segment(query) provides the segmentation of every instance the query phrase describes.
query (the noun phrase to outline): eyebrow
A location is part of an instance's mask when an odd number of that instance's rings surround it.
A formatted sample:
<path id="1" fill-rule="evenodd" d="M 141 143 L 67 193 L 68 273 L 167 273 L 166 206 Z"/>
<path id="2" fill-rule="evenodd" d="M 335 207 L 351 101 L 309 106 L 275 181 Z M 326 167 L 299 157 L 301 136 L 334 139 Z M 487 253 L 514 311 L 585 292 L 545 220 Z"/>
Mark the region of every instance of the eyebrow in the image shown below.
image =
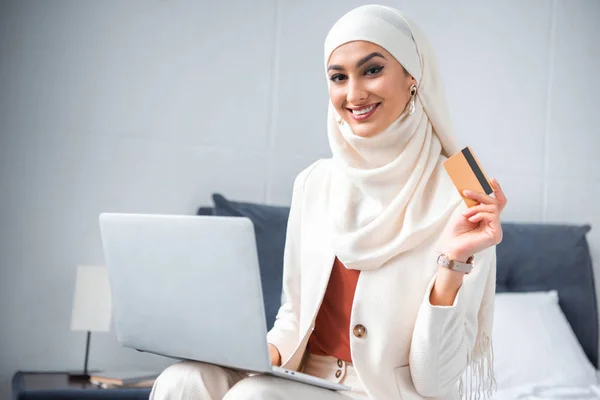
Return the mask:
<path id="1" fill-rule="evenodd" d="M 380 57 L 384 59 L 384 60 L 388 60 L 380 53 L 378 52 L 374 52 L 359 60 L 356 64 L 356 68 L 359 68 L 370 60 L 375 57 Z M 328 67 L 328 71 L 331 70 L 343 71 L 344 69 L 342 66 L 338 65 L 331 65 Z"/>

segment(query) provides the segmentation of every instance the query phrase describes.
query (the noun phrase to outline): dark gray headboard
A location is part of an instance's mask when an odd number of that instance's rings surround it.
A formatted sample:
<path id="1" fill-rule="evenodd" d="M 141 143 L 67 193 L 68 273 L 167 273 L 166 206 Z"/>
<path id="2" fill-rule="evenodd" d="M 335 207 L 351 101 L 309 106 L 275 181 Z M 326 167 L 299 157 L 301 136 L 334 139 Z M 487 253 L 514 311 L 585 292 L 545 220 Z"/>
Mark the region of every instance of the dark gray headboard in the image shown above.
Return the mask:
<path id="1" fill-rule="evenodd" d="M 557 290 L 559 297 L 559 304 L 591 363 L 598 369 L 598 317 L 593 269 L 586 234 L 591 229 L 589 225 L 575 226 L 571 225 L 521 224 L 503 223 L 504 240 L 497 246 L 497 292 L 523 292 Z"/>

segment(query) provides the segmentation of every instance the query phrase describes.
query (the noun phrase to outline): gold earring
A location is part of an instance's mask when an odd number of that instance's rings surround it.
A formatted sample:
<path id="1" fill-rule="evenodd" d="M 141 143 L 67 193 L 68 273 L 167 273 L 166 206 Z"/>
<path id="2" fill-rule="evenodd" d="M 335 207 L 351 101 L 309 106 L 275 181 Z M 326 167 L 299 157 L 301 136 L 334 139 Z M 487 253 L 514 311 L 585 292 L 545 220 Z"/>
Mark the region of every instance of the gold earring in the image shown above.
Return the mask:
<path id="1" fill-rule="evenodd" d="M 410 94 L 412 98 L 415 94 L 416 94 L 417 90 L 416 86 L 413 84 L 410 88 Z"/>

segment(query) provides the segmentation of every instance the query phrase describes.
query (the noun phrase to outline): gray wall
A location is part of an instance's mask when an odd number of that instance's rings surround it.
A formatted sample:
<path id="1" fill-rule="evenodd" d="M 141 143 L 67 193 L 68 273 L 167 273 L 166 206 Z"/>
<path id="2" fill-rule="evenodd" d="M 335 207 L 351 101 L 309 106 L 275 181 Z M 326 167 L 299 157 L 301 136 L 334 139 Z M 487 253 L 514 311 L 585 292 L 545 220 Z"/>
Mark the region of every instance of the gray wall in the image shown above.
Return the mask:
<path id="1" fill-rule="evenodd" d="M 69 331 L 76 265 L 103 264 L 97 217 L 102 211 L 192 214 L 200 204 L 210 204 L 210 194 L 217 190 L 234 199 L 289 204 L 293 177 L 316 158 L 329 155 L 325 129 L 327 95 L 322 56 L 323 39 L 332 22 L 360 1 L 167 1 L 12 1 L 0 4 L 0 398 L 8 395 L 9 379 L 16 369 L 41 370 L 78 369 L 83 361 L 84 334 Z M 438 55 L 460 144 L 472 146 L 490 175 L 498 177 L 510 199 L 504 220 L 521 221 L 585 222 L 598 226 L 589 235 L 596 260 L 600 260 L 600 134 L 599 130 L 600 4 L 597 0 L 421 1 L 384 1 L 405 11 L 425 29 Z M 113 332 L 92 335 L 91 368 L 144 365 L 165 366 L 170 361 L 119 347 Z"/>

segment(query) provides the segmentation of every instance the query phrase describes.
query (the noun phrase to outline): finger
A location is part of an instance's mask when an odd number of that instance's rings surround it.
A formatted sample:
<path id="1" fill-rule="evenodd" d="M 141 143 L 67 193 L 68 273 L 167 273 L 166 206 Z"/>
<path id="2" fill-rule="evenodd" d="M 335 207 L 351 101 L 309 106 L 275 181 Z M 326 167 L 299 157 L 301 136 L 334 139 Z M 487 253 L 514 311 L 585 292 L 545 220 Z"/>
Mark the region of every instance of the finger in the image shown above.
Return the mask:
<path id="1" fill-rule="evenodd" d="M 472 199 L 482 204 L 498 204 L 499 200 L 491 196 L 484 194 L 486 193 L 475 192 L 470 190 L 466 190 L 464 191 L 463 192 L 464 196 L 470 199 Z"/>
<path id="2" fill-rule="evenodd" d="M 483 223 L 486 227 L 485 232 L 485 236 L 493 238 L 494 244 L 498 244 L 502 241 L 503 235 L 502 228 L 498 217 L 496 214 L 484 213 L 479 213 L 469 219 L 472 223 L 477 224 Z"/>
<path id="3" fill-rule="evenodd" d="M 499 183 L 496 178 L 493 178 L 491 183 L 493 187 L 495 196 L 498 201 L 499 201 L 500 205 L 500 210 L 501 212 L 507 202 L 507 199 Z"/>
<path id="4" fill-rule="evenodd" d="M 498 213 L 497 212 L 498 210 L 496 205 L 479 204 L 479 205 L 468 208 L 467 210 L 463 212 L 463 216 L 467 218 L 469 218 L 474 215 L 480 212 Z"/>
<path id="5" fill-rule="evenodd" d="M 496 213 L 482 212 L 481 212 L 474 215 L 467 219 L 471 222 L 476 223 L 477 223 L 481 221 L 490 222 L 498 218 Z"/>

